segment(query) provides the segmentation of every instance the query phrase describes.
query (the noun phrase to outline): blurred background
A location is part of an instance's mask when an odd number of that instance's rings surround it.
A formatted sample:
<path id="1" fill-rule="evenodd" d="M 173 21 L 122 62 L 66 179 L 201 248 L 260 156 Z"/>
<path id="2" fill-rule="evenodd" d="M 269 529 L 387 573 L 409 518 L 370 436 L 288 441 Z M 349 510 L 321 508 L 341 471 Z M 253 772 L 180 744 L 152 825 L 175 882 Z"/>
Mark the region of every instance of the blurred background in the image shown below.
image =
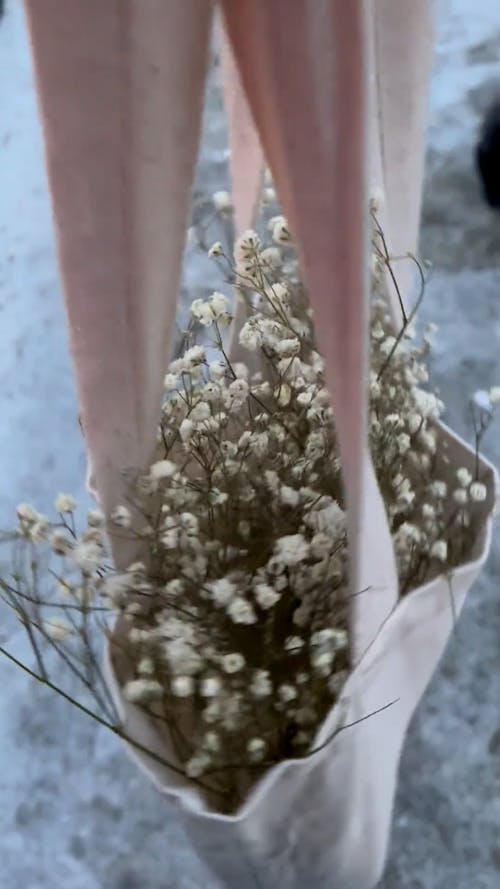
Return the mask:
<path id="1" fill-rule="evenodd" d="M 215 889 L 215 884 L 190 851 L 176 813 L 140 778 L 116 741 L 6 662 L 0 662 L 0 888 L 10 889 Z M 85 505 L 85 462 L 57 270 L 39 124 L 21 0 L 6 0 L 6 13 L 0 24 L 0 505 L 0 528 L 12 527 L 16 503 L 30 501 L 43 511 L 48 510 L 57 491 L 72 492 Z M 431 371 L 448 407 L 447 422 L 470 440 L 466 401 L 473 390 L 500 384 L 500 216 L 484 204 L 474 164 L 474 146 L 483 115 L 493 99 L 500 96 L 500 6 L 497 0 L 446 0 L 440 5 L 437 48 L 432 87 L 420 254 L 435 265 L 422 313 L 439 325 Z M 410 728 L 403 758 L 389 862 L 380 889 L 498 889 L 500 881 L 500 542 L 497 538 L 487 568 L 470 595 L 455 636 Z M 224 119 L 215 57 L 207 91 L 204 132 L 194 193 L 195 213 L 203 215 L 214 191 L 228 187 Z M 194 247 L 187 246 L 183 293 L 201 297 L 214 288 L 213 265 Z M 0 641 L 21 657 L 30 657 L 18 626 L 1 612 Z M 483 450 L 500 465 L 500 428 L 492 429 Z"/>

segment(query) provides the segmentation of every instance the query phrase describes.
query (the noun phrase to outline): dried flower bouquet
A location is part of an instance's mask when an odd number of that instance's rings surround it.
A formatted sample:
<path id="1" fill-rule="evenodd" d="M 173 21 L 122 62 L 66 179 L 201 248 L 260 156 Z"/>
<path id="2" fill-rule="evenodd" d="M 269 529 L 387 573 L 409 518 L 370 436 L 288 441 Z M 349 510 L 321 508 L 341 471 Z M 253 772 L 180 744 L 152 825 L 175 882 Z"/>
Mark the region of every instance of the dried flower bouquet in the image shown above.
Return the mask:
<path id="1" fill-rule="evenodd" d="M 312 314 L 298 275 L 286 220 L 276 216 L 269 222 L 274 245 L 263 247 L 255 231 L 246 232 L 237 240 L 233 260 L 217 242 L 208 252 L 221 263 L 246 305 L 247 317 L 238 341 L 250 360 L 233 363 L 224 348 L 223 330 L 231 320 L 228 300 L 221 292 L 191 304 L 192 322 L 181 354 L 168 368 L 156 458 L 147 472 L 129 476 L 129 499 L 111 515 L 111 533 L 137 545 L 141 557 L 122 571 L 113 570 L 106 555 L 105 518 L 97 509 L 89 513 L 86 530 L 79 536 L 74 527 L 74 499 L 60 494 L 55 503 L 60 520 L 52 522 L 28 505 L 19 505 L 13 571 L 0 582 L 2 597 L 13 607 L 30 638 L 38 666 L 32 673 L 59 691 L 46 666 L 43 647 L 49 642 L 93 699 L 80 706 L 137 748 L 196 784 L 214 811 L 236 812 L 257 780 L 277 762 L 313 756 L 320 727 L 340 696 L 350 669 L 348 621 L 350 597 L 370 595 L 370 589 L 349 592 L 345 511 L 340 462 L 322 357 L 316 351 Z M 386 300 L 386 277 L 389 272 L 398 288 L 381 230 L 376 223 L 373 244 L 369 438 L 373 462 L 386 507 L 397 560 L 401 594 L 405 594 L 441 575 L 448 576 L 453 608 L 452 570 L 470 560 L 493 503 L 492 477 L 480 461 L 478 449 L 500 397 L 498 388 L 482 394 L 472 404 L 476 448 L 460 466 L 449 457 L 450 436 L 438 422 L 444 404 L 425 387 L 432 328 L 416 337 L 413 311 L 395 336 Z M 147 720 L 156 738 L 153 750 L 122 722 L 120 693 L 129 711 Z M 110 679 L 101 672 L 95 632 L 111 639 Z M 40 574 L 48 548 L 54 554 L 43 580 Z M 196 344 L 196 333 L 204 327 L 207 343 Z M 423 294 L 426 274 L 417 262 Z"/>

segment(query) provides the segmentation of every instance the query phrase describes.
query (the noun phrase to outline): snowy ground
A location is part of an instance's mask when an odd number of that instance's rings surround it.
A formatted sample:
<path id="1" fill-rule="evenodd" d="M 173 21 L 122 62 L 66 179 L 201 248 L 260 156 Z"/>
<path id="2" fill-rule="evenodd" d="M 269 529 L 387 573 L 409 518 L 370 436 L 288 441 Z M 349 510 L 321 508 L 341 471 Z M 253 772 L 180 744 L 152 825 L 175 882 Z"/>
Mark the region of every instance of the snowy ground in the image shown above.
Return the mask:
<path id="1" fill-rule="evenodd" d="M 0 668 L 0 887 L 9 889 L 214 889 L 214 884 L 194 858 L 171 809 L 141 780 L 116 743 L 5 663 Z M 55 491 L 70 490 L 84 500 L 84 457 L 64 328 L 38 122 L 20 0 L 7 0 L 8 14 L 0 25 L 0 413 L 0 527 L 9 527 L 15 503 L 27 499 L 48 510 Z M 383 889 L 495 889 L 500 883 L 500 552 L 497 541 L 487 569 L 471 594 L 458 633 L 411 727 L 404 754 L 391 852 Z M 500 8 L 495 0 L 444 0 L 434 79 L 421 252 L 436 265 L 424 311 L 441 325 L 433 372 L 449 407 L 448 422 L 467 436 L 466 393 L 500 381 L 500 219 L 482 205 L 472 163 L 473 140 L 483 109 L 500 90 Z M 208 194 L 225 183 L 226 171 L 221 145 L 222 122 L 218 97 L 212 94 L 196 192 Z M 17 627 L 1 618 L 0 641 L 25 654 Z M 190 262 L 185 283 L 191 288 L 204 288 L 205 264 Z M 493 432 L 484 450 L 500 464 L 500 432 Z"/>

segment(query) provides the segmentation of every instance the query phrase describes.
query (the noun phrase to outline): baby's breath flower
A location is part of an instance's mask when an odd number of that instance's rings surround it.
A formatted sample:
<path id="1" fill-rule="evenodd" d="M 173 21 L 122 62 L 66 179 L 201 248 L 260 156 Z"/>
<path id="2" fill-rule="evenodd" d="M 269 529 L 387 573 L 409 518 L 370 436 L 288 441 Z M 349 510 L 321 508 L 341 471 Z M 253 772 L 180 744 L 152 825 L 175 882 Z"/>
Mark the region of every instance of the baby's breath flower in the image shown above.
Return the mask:
<path id="1" fill-rule="evenodd" d="M 211 759 L 206 753 L 197 753 L 186 762 L 186 775 L 191 778 L 195 779 L 201 776 L 211 764 Z"/>
<path id="2" fill-rule="evenodd" d="M 158 480 L 169 478 L 175 475 L 178 470 L 176 464 L 167 459 L 158 461 L 151 465 L 150 470 L 150 474 L 153 479 Z"/>
<path id="3" fill-rule="evenodd" d="M 265 670 L 255 670 L 250 686 L 250 691 L 253 696 L 257 698 L 264 698 L 270 696 L 272 692 L 272 684 L 271 684 L 269 671 Z"/>
<path id="4" fill-rule="evenodd" d="M 221 680 L 217 677 L 214 676 L 210 677 L 206 677 L 201 681 L 199 690 L 202 697 L 209 698 L 215 697 L 221 693 L 222 689 L 222 685 Z"/>
<path id="5" fill-rule="evenodd" d="M 162 697 L 164 692 L 160 683 L 153 679 L 140 678 L 128 681 L 124 687 L 124 695 L 127 700 L 132 703 L 144 703 Z"/>
<path id="6" fill-rule="evenodd" d="M 55 533 L 51 539 L 51 545 L 53 552 L 57 555 L 63 556 L 67 556 L 71 552 L 73 545 L 71 541 L 62 533 Z"/>
<path id="7" fill-rule="evenodd" d="M 302 534 L 294 534 L 292 535 L 286 535 L 278 539 L 275 544 L 274 553 L 277 560 L 288 566 L 293 566 L 298 564 L 306 559 L 309 553 L 309 545 Z"/>
<path id="8" fill-rule="evenodd" d="M 219 190 L 214 192 L 212 196 L 212 200 L 215 208 L 218 212 L 225 213 L 232 211 L 232 202 L 231 197 L 228 191 L 223 190 Z"/>
<path id="9" fill-rule="evenodd" d="M 476 502 L 485 502 L 487 495 L 487 488 L 483 483 L 479 482 L 473 482 L 470 487 L 469 492 L 470 497 L 471 501 Z"/>
<path id="10" fill-rule="evenodd" d="M 203 299 L 198 298 L 192 302 L 190 309 L 192 316 L 202 325 L 206 327 L 211 326 L 215 319 L 209 303 L 204 301 Z"/>
<path id="11" fill-rule="evenodd" d="M 446 498 L 447 492 L 447 486 L 446 482 L 439 480 L 434 480 L 431 484 L 430 488 L 432 492 L 437 498 L 442 499 Z"/>
<path id="12" fill-rule="evenodd" d="M 67 621 L 62 618 L 57 617 L 53 617 L 42 622 L 42 626 L 45 633 L 48 637 L 54 641 L 62 641 L 74 634 L 75 630 Z"/>
<path id="13" fill-rule="evenodd" d="M 249 756 L 250 761 L 255 763 L 261 761 L 264 757 L 266 749 L 266 742 L 261 738 L 254 737 L 250 739 L 247 744 L 247 752 Z"/>
<path id="14" fill-rule="evenodd" d="M 177 389 L 179 385 L 179 379 L 178 375 L 170 372 L 165 375 L 164 380 L 163 386 L 166 392 L 173 391 Z"/>
<path id="15" fill-rule="evenodd" d="M 203 346 L 198 345 L 194 345 L 185 352 L 183 359 L 185 363 L 188 368 L 194 368 L 205 362 L 206 358 L 205 350 Z"/>
<path id="16" fill-rule="evenodd" d="M 278 244 L 287 244 L 291 239 L 290 233 L 287 222 L 284 216 L 278 215 L 269 220 L 269 229 L 272 234 L 273 241 Z"/>
<path id="17" fill-rule="evenodd" d="M 249 602 L 241 596 L 235 596 L 229 603 L 226 609 L 228 615 L 235 624 L 254 624 L 258 620 L 254 610 Z"/>
<path id="18" fill-rule="evenodd" d="M 57 497 L 55 501 L 55 508 L 57 512 L 64 513 L 70 513 L 75 510 L 77 505 L 76 501 L 74 497 L 70 495 L 61 493 Z"/>
<path id="19" fill-rule="evenodd" d="M 105 521 L 105 516 L 102 510 L 95 508 L 97 509 L 90 510 L 87 515 L 87 522 L 90 528 L 103 528 Z"/>
<path id="20" fill-rule="evenodd" d="M 101 547 L 93 543 L 87 543 L 79 542 L 71 549 L 71 556 L 78 568 L 87 574 L 91 573 L 102 563 L 103 557 L 103 552 Z"/>
<path id="21" fill-rule="evenodd" d="M 226 673 L 231 674 L 241 671 L 245 665 L 245 659 L 242 654 L 236 652 L 223 655 L 222 662 L 222 668 Z"/>
<path id="22" fill-rule="evenodd" d="M 286 638 L 284 645 L 284 650 L 292 654 L 297 653 L 303 649 L 304 645 L 304 641 L 301 637 L 297 636 L 290 636 Z"/>
<path id="23" fill-rule="evenodd" d="M 209 258 L 215 258 L 223 255 L 223 247 L 221 242 L 217 241 L 209 248 L 208 253 Z"/>
<path id="24" fill-rule="evenodd" d="M 460 467 L 456 472 L 457 479 L 461 487 L 465 488 L 469 486 L 472 481 L 472 476 L 468 469 L 464 467 Z"/>
<path id="25" fill-rule="evenodd" d="M 491 405 L 495 406 L 500 403 L 500 386 L 495 386 L 490 388 L 488 395 L 489 395 L 489 400 Z"/>
<path id="26" fill-rule="evenodd" d="M 236 585 L 228 578 L 220 578 L 220 579 L 207 583 L 206 587 L 214 601 L 217 605 L 224 606 L 228 605 L 236 595 Z"/>
<path id="27" fill-rule="evenodd" d="M 184 698 L 193 696 L 195 687 L 193 677 L 189 675 L 183 676 L 182 675 L 173 677 L 170 684 L 172 693 L 175 697 Z"/>
<path id="28" fill-rule="evenodd" d="M 186 418 L 182 420 L 179 429 L 179 433 L 182 441 L 185 443 L 189 442 L 193 435 L 195 431 L 194 423 L 190 419 Z"/>
<path id="29" fill-rule="evenodd" d="M 288 703 L 297 698 L 297 691 L 295 687 L 289 683 L 284 683 L 278 687 L 278 694 L 280 698 L 283 703 Z"/>
<path id="30" fill-rule="evenodd" d="M 468 500 L 468 491 L 462 487 L 457 489 L 453 493 L 453 498 L 457 504 L 462 505 L 467 504 Z"/>
<path id="31" fill-rule="evenodd" d="M 430 552 L 431 557 L 443 563 L 447 562 L 448 552 L 448 546 L 446 540 L 438 540 L 433 543 Z"/>
<path id="32" fill-rule="evenodd" d="M 115 525 L 125 528 L 129 528 L 131 525 L 131 513 L 129 509 L 124 505 L 120 505 L 115 508 L 111 514 L 111 519 Z"/>
<path id="33" fill-rule="evenodd" d="M 258 605 L 265 610 L 272 608 L 279 600 L 281 598 L 279 593 L 266 583 L 257 583 L 254 588 L 255 597 Z"/>

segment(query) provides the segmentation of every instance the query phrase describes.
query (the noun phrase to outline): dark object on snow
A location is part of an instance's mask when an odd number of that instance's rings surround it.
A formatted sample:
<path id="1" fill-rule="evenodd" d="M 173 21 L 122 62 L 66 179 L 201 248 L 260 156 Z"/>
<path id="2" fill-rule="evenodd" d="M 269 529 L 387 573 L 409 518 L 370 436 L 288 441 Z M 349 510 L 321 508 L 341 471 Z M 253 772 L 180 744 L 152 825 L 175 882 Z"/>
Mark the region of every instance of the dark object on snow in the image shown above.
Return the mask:
<path id="1" fill-rule="evenodd" d="M 483 186 L 484 195 L 490 206 L 496 209 L 500 209 L 500 100 L 497 100 L 487 113 L 482 126 L 479 140 L 476 151 L 476 158 L 479 172 Z"/>

